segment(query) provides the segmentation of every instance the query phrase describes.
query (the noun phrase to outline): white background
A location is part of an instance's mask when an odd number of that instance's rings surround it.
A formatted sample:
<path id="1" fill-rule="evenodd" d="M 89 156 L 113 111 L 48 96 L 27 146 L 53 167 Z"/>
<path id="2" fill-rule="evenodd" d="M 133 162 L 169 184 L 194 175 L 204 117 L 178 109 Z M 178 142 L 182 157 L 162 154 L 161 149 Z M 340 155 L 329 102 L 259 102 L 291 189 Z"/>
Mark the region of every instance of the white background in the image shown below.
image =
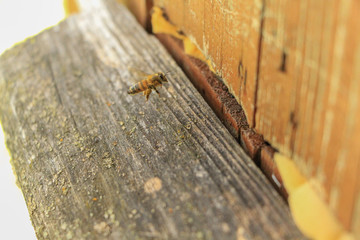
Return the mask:
<path id="1" fill-rule="evenodd" d="M 0 54 L 6 49 L 18 42 L 22 41 L 28 37 L 36 34 L 48 27 L 54 25 L 64 18 L 62 0 L 0 0 Z M 15 178 L 12 172 L 9 156 L 4 143 L 4 134 L 0 126 L 0 239 L 9 240 L 29 240 L 36 239 L 34 231 L 30 221 L 29 215 L 20 189 L 15 184 Z M 2 100 L 0 95 L 0 101 Z"/>

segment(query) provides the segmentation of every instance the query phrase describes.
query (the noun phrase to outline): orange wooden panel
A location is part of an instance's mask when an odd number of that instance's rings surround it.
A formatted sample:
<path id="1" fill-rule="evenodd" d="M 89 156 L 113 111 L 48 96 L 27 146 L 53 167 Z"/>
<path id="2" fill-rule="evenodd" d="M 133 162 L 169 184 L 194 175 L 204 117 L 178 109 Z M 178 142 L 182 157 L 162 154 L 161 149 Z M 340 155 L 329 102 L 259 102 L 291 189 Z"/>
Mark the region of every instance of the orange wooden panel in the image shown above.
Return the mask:
<path id="1" fill-rule="evenodd" d="M 268 0 L 266 3 L 261 58 L 259 75 L 256 118 L 256 129 L 267 140 L 281 152 L 294 159 L 306 175 L 315 179 L 320 183 L 321 188 L 319 192 L 327 202 L 338 218 L 348 229 L 354 231 L 359 237 L 360 221 L 360 195 L 360 148 L 356 146 L 360 135 L 360 81 L 360 34 L 360 3 L 356 1 L 289 1 L 278 1 Z"/>
<path id="2" fill-rule="evenodd" d="M 154 5 L 164 8 L 171 22 L 180 28 L 185 34 L 191 38 L 198 47 L 202 50 L 206 57 L 211 59 L 217 74 L 221 76 L 231 92 L 242 105 L 248 118 L 248 122 L 252 125 L 253 121 L 256 81 L 257 64 L 260 35 L 259 34 L 261 19 L 261 13 L 262 5 L 257 2 L 251 1 L 221 1 L 199 0 L 174 1 L 160 0 L 154 0 Z"/>
<path id="3" fill-rule="evenodd" d="M 249 125 L 252 126 L 255 107 L 255 99 L 257 75 L 257 69 L 259 49 L 261 18 L 261 10 L 262 6 L 253 1 L 226 1 L 226 4 L 223 9 L 225 21 L 223 25 L 224 33 L 222 37 L 223 41 L 223 47 L 221 63 L 222 70 L 221 71 L 223 79 L 228 86 L 230 90 L 237 98 L 245 110 Z"/>
<path id="4" fill-rule="evenodd" d="M 134 14 L 141 25 L 146 28 L 147 26 L 147 22 L 149 21 L 148 17 L 147 0 L 117 0 L 120 2 L 126 5 L 133 14 Z"/>
<path id="5" fill-rule="evenodd" d="M 154 6 L 162 7 L 165 11 L 165 12 L 169 18 L 170 22 L 179 27 L 180 27 L 181 30 L 183 28 L 180 26 L 184 26 L 184 22 L 185 6 L 186 1 L 180 0 L 174 0 L 170 1 L 166 0 L 153 0 Z"/>
<path id="6" fill-rule="evenodd" d="M 184 9 L 189 9 L 189 11 L 184 11 L 184 18 L 183 25 L 181 25 L 183 30 L 186 31 L 187 36 L 194 42 L 196 43 L 199 48 L 200 49 L 204 49 L 203 46 L 203 41 L 199 40 L 203 38 L 203 36 L 205 24 L 204 18 L 205 20 L 205 0 L 191 1 L 193 0 L 187 0 L 182 2 L 184 2 Z M 194 9 L 197 11 L 190 11 L 190 9 Z"/>

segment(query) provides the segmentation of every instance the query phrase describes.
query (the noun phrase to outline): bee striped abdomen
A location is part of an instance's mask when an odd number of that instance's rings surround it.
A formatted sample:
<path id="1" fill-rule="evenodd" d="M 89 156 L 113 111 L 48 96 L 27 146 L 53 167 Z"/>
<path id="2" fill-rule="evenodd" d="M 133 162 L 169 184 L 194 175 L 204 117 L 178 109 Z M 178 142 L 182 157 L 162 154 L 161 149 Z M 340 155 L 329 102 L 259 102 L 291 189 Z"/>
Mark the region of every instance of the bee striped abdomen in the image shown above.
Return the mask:
<path id="1" fill-rule="evenodd" d="M 130 87 L 128 91 L 128 94 L 135 94 L 143 91 L 147 89 L 148 87 L 147 80 L 144 80 Z"/>

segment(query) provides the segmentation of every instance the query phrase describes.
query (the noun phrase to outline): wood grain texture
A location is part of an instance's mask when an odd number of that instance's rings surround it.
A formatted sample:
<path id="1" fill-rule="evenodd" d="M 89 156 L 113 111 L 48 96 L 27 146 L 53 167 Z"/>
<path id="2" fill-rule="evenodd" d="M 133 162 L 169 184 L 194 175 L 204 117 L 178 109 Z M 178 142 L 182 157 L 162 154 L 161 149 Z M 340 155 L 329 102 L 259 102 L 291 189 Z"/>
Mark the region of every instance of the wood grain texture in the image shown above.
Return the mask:
<path id="1" fill-rule="evenodd" d="M 154 0 L 154 5 L 162 7 L 172 23 L 179 27 L 202 51 L 207 58 L 211 59 L 213 66 L 218 74 L 228 86 L 229 90 L 243 107 L 249 122 L 252 127 L 254 118 L 257 77 L 260 34 L 262 8 L 263 6 L 261 1 L 227 1 L 191 0 L 183 1 L 177 0 L 173 1 L 159 0 Z"/>
<path id="2" fill-rule="evenodd" d="M 71 17 L 54 27 L 4 53 L 0 59 L 0 116 L 18 183 L 23 192 L 38 239 L 257 239 L 304 239 L 294 225 L 286 205 L 220 122 L 156 38 L 147 34 L 136 22 L 126 9 L 112 1 L 107 1 L 107 8 L 100 4 L 94 12 Z M 129 67 L 138 67 L 147 72 L 170 71 L 169 84 L 160 90 L 160 96 L 153 94 L 146 104 L 143 95 L 130 96 L 125 93 L 137 78 L 129 71 Z"/>
<path id="3" fill-rule="evenodd" d="M 360 13 L 360 2 L 353 1 L 266 1 L 261 60 L 260 64 L 256 121 L 256 129 L 268 141 L 281 152 L 293 158 L 306 176 L 318 182 L 320 186 L 319 193 L 348 230 L 355 232 L 360 238 L 360 148 L 356 146 L 358 141 L 360 130 L 359 118 L 360 114 L 360 70 L 360 34 L 360 22 L 358 17 Z"/>

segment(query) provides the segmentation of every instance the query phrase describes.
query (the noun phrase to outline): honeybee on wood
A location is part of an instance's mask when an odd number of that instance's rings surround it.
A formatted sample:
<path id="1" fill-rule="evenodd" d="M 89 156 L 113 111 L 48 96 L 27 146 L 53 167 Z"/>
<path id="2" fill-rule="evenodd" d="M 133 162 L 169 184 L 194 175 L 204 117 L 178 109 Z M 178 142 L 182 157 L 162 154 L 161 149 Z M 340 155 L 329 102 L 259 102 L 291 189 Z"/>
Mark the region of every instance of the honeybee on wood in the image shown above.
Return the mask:
<path id="1" fill-rule="evenodd" d="M 146 101 L 148 101 L 150 95 L 153 89 L 156 93 L 160 94 L 158 90 L 155 88 L 158 86 L 162 86 L 163 83 L 168 82 L 168 81 L 165 74 L 161 72 L 156 73 L 151 75 L 148 75 L 146 78 L 141 81 L 130 87 L 127 93 L 131 95 L 143 92 L 146 98 Z"/>

